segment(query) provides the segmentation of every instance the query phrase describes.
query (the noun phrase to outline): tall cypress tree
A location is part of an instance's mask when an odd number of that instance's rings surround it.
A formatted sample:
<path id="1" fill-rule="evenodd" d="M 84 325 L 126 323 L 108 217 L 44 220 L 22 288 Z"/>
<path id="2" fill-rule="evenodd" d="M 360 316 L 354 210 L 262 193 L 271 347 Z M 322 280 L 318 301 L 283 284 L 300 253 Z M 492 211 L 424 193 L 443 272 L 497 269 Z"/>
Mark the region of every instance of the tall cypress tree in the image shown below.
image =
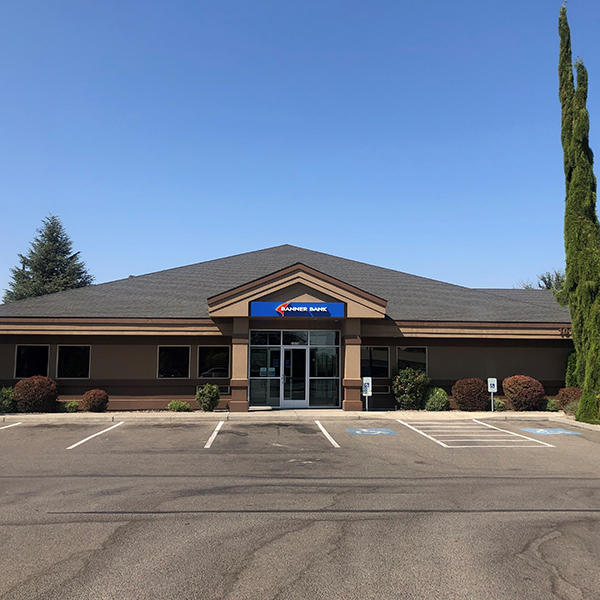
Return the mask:
<path id="1" fill-rule="evenodd" d="M 583 390 L 577 414 L 579 420 L 596 420 L 600 417 L 597 395 L 600 391 L 600 226 L 596 212 L 596 181 L 593 171 L 593 154 L 589 146 L 589 115 L 586 107 L 588 87 L 587 69 L 579 58 L 575 63 L 577 77 L 576 88 L 574 84 L 570 32 L 565 7 L 561 6 L 559 20 L 560 49 L 559 68 L 559 94 L 562 112 L 561 137 L 563 146 L 566 193 L 565 219 L 566 280 L 558 298 L 569 305 L 572 323 L 573 338 L 577 356 L 576 378 Z"/>
<path id="2" fill-rule="evenodd" d="M 3 297 L 4 303 L 22 299 L 90 285 L 93 281 L 93 276 L 88 273 L 84 264 L 79 257 L 79 252 L 73 252 L 72 243 L 59 218 L 55 216 L 49 216 L 43 220 L 42 227 L 37 230 L 37 235 L 26 255 L 19 254 L 20 266 L 11 269 L 11 282 Z"/>

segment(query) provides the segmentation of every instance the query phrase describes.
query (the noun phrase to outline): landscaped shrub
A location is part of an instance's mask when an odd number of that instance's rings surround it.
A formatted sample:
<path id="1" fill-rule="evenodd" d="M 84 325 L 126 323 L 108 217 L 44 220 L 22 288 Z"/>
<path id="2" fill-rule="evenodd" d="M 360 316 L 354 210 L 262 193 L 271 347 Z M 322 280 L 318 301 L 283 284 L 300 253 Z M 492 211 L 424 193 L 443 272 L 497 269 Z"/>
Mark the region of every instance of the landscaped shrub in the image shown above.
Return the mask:
<path id="1" fill-rule="evenodd" d="M 14 392 L 12 387 L 2 387 L 0 390 L 0 413 L 9 413 L 16 412 L 17 408 L 16 403 L 14 396 Z"/>
<path id="2" fill-rule="evenodd" d="M 80 403 L 80 408 L 82 411 L 101 412 L 106 410 L 109 400 L 107 392 L 101 389 L 93 389 L 86 391 Z"/>
<path id="3" fill-rule="evenodd" d="M 392 380 L 392 389 L 396 400 L 400 409 L 406 410 L 423 409 L 425 402 L 425 396 L 430 383 L 430 380 L 423 371 L 407 367 L 399 372 Z"/>
<path id="4" fill-rule="evenodd" d="M 582 392 L 581 388 L 571 386 L 569 387 L 561 388 L 558 392 L 556 399 L 559 408 L 564 410 L 564 407 L 568 404 L 572 402 L 578 403 L 580 399 Z"/>
<path id="5" fill-rule="evenodd" d="M 448 395 L 443 388 L 433 387 L 428 390 L 426 397 L 425 410 L 432 411 L 442 411 L 449 410 L 450 407 L 449 402 Z"/>
<path id="6" fill-rule="evenodd" d="M 577 387 L 579 384 L 576 378 L 575 372 L 577 361 L 577 356 L 575 351 L 572 351 L 568 356 L 567 361 L 565 379 L 565 387 Z"/>
<path id="7" fill-rule="evenodd" d="M 564 412 L 569 415 L 575 415 L 577 411 L 579 403 L 578 401 L 576 402 L 572 401 L 574 402 L 570 402 L 563 407 Z"/>
<path id="8" fill-rule="evenodd" d="M 505 395 L 512 403 L 516 411 L 534 410 L 543 410 L 546 405 L 545 391 L 542 384 L 537 380 L 531 377 L 523 375 L 514 375 L 503 380 L 502 387 Z"/>
<path id="9" fill-rule="evenodd" d="M 553 398 L 547 398 L 546 401 L 546 411 L 555 412 L 559 410 L 559 406 L 557 400 Z"/>
<path id="10" fill-rule="evenodd" d="M 504 411 L 506 410 L 506 406 L 504 401 L 498 398 L 494 398 L 494 411 L 500 411 L 498 412 Z"/>
<path id="11" fill-rule="evenodd" d="M 61 412 L 69 413 L 78 412 L 79 410 L 79 402 L 75 401 L 69 401 L 65 402 L 61 402 L 60 404 L 60 408 Z"/>
<path id="12" fill-rule="evenodd" d="M 169 411 L 180 412 L 188 412 L 192 411 L 191 406 L 188 402 L 184 401 L 177 400 L 173 400 L 168 403 L 167 408 Z"/>
<path id="13" fill-rule="evenodd" d="M 197 388 L 196 399 L 201 409 L 209 412 L 214 410 L 218 403 L 220 396 L 218 386 L 213 384 L 206 384 Z"/>
<path id="14" fill-rule="evenodd" d="M 488 410 L 490 403 L 490 398 L 487 391 L 487 387 L 485 382 L 478 378 L 467 378 L 456 381 L 452 387 L 451 393 L 457 404 L 461 410 L 472 411 L 483 411 Z"/>
<path id="15" fill-rule="evenodd" d="M 57 400 L 58 393 L 56 383 L 48 377 L 44 376 L 34 376 L 21 380 L 14 386 L 14 396 L 18 412 L 52 412 L 56 411 L 58 407 Z"/>

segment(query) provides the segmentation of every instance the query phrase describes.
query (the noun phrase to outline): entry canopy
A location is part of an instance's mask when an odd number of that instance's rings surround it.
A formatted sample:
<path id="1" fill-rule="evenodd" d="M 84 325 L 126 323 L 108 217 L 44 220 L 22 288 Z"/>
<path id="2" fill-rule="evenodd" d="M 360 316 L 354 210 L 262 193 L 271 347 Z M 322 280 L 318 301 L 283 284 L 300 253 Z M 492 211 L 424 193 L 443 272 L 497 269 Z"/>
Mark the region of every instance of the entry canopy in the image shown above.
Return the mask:
<path id="1" fill-rule="evenodd" d="M 213 318 L 224 317 L 272 316 L 278 318 L 294 316 L 304 316 L 314 318 L 340 317 L 357 318 L 375 318 L 380 319 L 386 316 L 387 301 L 375 295 L 300 263 L 290 266 L 208 298 L 209 315 Z"/>

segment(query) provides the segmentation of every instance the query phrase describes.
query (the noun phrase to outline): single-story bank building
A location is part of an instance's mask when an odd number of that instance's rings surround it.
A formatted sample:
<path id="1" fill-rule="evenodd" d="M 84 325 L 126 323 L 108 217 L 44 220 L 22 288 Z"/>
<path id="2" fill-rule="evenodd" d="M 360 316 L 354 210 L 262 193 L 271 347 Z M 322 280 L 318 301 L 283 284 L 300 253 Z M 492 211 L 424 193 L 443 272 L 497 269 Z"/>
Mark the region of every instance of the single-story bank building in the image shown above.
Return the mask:
<path id="1" fill-rule="evenodd" d="M 221 388 L 221 407 L 241 412 L 253 407 L 299 408 L 340 407 L 346 410 L 362 410 L 361 376 L 373 377 L 372 408 L 392 408 L 391 378 L 404 365 L 424 369 L 435 384 L 448 388 L 462 377 L 503 377 L 523 373 L 539 379 L 551 394 L 563 385 L 566 359 L 572 348 L 569 311 L 557 304 L 549 291 L 512 289 L 472 289 L 289 245 L 284 245 L 191 265 L 0 305 L 0 385 L 13 385 L 21 378 L 41 374 L 57 380 L 61 400 L 76 399 L 89 389 L 99 387 L 110 393 L 110 409 L 162 409 L 171 399 L 193 400 L 197 386 L 210 381 Z"/>

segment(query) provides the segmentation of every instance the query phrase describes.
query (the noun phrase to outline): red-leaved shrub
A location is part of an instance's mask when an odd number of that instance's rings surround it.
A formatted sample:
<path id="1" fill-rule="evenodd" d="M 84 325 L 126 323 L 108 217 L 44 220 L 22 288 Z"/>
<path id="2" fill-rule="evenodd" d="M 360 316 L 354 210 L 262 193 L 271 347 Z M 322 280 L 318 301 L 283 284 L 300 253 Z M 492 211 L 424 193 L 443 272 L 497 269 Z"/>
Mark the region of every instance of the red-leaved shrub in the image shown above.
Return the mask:
<path id="1" fill-rule="evenodd" d="M 489 397 L 487 391 L 487 387 L 484 381 L 478 378 L 466 378 L 456 381 L 452 387 L 451 393 L 459 409 L 469 411 L 483 411 L 487 410 L 490 404 Z"/>
<path id="2" fill-rule="evenodd" d="M 92 389 L 85 392 L 79 406 L 80 410 L 84 411 L 99 412 L 105 411 L 107 407 L 109 399 L 107 392 L 101 389 Z"/>
<path id="3" fill-rule="evenodd" d="M 510 377 L 505 378 L 502 383 L 504 394 L 512 403 L 515 410 L 519 411 L 534 410 L 543 410 L 546 405 L 545 391 L 543 385 L 537 380 L 531 377 L 523 375 L 515 375 Z"/>
<path id="4" fill-rule="evenodd" d="M 570 402 L 578 403 L 580 399 L 582 392 L 581 388 L 577 387 L 566 387 L 560 389 L 557 394 L 556 399 L 559 409 L 564 409 L 566 405 L 572 403 Z"/>
<path id="5" fill-rule="evenodd" d="M 44 376 L 33 376 L 28 378 L 18 381 L 14 388 L 14 397 L 18 412 L 53 412 L 57 410 L 58 406 L 57 401 L 58 393 L 56 384 L 51 378 Z"/>

